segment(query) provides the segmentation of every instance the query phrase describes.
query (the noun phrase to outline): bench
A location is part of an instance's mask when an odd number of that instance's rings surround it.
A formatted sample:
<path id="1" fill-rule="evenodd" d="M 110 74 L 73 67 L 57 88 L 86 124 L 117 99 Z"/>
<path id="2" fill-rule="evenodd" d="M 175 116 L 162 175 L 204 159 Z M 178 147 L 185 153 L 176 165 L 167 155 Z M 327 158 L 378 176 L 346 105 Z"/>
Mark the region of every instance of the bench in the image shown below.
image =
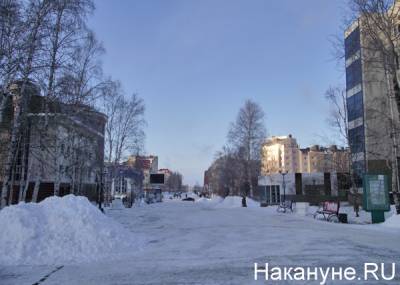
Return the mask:
<path id="1" fill-rule="evenodd" d="M 281 202 L 277 209 L 277 213 L 278 212 L 286 213 L 287 210 L 291 210 L 289 211 L 293 212 L 293 206 L 294 202 L 291 200 L 286 200 L 282 202 Z"/>
<path id="2" fill-rule="evenodd" d="M 314 219 L 318 216 L 322 216 L 324 220 L 331 222 L 339 222 L 339 216 L 340 202 L 332 201 L 324 201 L 320 207 L 314 214 Z"/>

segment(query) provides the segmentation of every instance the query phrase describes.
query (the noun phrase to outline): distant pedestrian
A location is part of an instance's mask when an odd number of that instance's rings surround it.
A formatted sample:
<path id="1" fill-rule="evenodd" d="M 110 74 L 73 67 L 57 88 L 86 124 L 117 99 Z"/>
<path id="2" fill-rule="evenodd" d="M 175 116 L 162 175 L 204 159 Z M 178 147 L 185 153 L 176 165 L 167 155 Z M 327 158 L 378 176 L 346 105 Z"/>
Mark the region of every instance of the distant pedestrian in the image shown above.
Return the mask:
<path id="1" fill-rule="evenodd" d="M 246 196 L 242 196 L 242 207 L 247 207 L 246 198 Z"/>
<path id="2" fill-rule="evenodd" d="M 353 207 L 354 207 L 354 210 L 356 214 L 356 217 L 359 217 L 360 205 L 360 203 L 359 203 L 357 195 L 355 195 Z"/>

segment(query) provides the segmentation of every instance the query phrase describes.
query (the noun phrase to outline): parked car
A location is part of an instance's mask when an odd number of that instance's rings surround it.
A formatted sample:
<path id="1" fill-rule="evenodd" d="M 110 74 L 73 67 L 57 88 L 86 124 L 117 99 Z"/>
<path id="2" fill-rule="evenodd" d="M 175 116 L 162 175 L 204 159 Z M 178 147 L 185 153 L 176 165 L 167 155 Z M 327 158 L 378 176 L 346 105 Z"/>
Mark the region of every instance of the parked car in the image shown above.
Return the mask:
<path id="1" fill-rule="evenodd" d="M 193 202 L 196 200 L 194 199 L 195 198 L 190 197 L 182 199 L 182 201 L 189 201 Z"/>

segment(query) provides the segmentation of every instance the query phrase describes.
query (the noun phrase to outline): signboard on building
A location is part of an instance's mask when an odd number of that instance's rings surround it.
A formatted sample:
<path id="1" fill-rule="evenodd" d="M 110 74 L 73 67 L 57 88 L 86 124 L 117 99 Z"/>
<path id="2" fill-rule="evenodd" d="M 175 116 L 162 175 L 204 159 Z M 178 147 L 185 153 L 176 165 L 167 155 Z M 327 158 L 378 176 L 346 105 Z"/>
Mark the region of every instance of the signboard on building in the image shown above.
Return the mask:
<path id="1" fill-rule="evenodd" d="M 164 174 L 150 174 L 150 184 L 163 184 L 165 183 Z"/>
<path id="2" fill-rule="evenodd" d="M 387 175 L 373 175 L 365 174 L 363 180 L 363 191 L 364 197 L 363 206 L 364 210 L 369 211 L 390 211 L 389 188 L 389 179 Z"/>

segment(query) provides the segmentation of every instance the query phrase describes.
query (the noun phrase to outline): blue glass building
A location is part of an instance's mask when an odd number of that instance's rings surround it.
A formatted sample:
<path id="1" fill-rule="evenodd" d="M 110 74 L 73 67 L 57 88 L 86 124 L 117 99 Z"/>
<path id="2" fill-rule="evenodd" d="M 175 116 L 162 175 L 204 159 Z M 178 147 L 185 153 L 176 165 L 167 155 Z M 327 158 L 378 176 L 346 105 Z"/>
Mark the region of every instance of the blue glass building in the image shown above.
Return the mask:
<path id="1" fill-rule="evenodd" d="M 394 146 L 399 138 L 394 129 L 399 126 L 399 114 L 390 97 L 388 86 L 389 79 L 382 64 L 382 58 L 379 53 L 368 46 L 369 41 L 366 35 L 362 33 L 362 21 L 359 19 L 352 24 L 345 32 L 345 40 L 346 86 L 347 117 L 348 119 L 348 140 L 351 153 L 351 162 L 356 185 L 360 190 L 362 186 L 362 178 L 365 173 L 376 174 L 387 174 L 395 178 L 395 169 L 393 161 L 396 152 Z M 393 179 L 393 187 L 398 179 Z"/>

